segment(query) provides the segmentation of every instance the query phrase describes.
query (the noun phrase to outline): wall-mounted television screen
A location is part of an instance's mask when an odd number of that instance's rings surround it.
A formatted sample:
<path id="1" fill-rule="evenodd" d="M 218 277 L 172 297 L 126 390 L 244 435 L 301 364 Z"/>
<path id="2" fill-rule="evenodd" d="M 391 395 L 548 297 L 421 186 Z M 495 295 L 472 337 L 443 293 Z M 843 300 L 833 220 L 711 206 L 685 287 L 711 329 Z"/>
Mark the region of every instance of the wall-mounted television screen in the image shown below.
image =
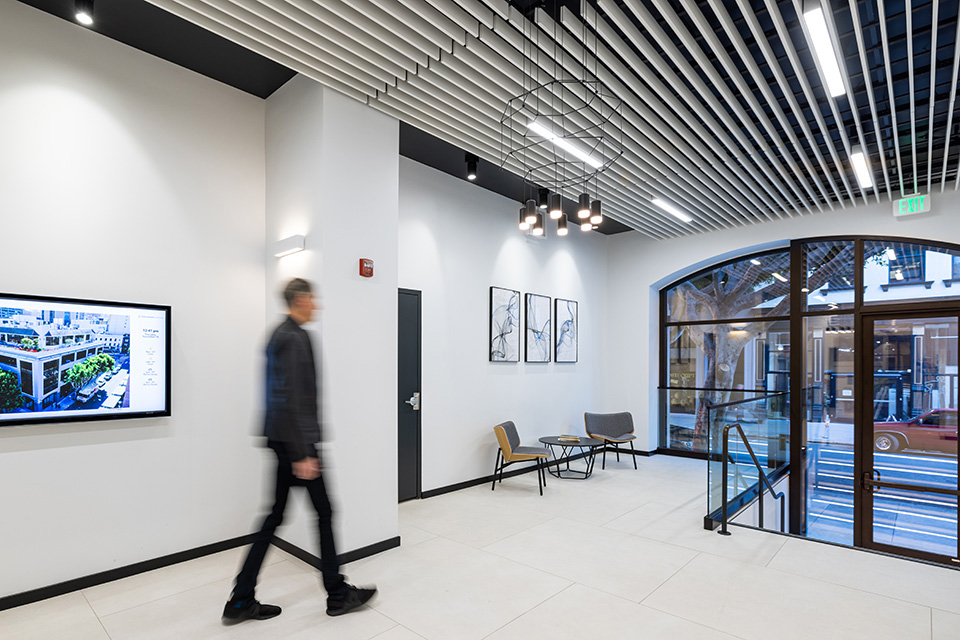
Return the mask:
<path id="1" fill-rule="evenodd" d="M 0 427 L 25 424 L 142 417 L 170 415 L 170 307 L 163 306 L 39 297 L 0 293 Z"/>

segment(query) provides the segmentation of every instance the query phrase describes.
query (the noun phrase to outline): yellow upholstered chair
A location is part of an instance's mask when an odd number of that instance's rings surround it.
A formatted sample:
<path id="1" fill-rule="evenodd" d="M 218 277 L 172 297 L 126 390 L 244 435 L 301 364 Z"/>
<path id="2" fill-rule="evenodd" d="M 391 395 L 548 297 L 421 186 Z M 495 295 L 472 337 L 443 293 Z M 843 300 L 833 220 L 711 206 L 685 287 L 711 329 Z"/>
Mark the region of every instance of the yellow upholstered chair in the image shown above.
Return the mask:
<path id="1" fill-rule="evenodd" d="M 543 495 L 543 487 L 546 483 L 545 474 L 546 461 L 550 456 L 550 450 L 545 447 L 521 446 L 519 437 L 515 425 L 511 420 L 494 426 L 494 429 L 499 445 L 493 479 L 492 491 L 494 489 L 498 480 L 502 482 L 503 469 L 513 463 L 527 461 L 536 461 L 540 495 Z"/>

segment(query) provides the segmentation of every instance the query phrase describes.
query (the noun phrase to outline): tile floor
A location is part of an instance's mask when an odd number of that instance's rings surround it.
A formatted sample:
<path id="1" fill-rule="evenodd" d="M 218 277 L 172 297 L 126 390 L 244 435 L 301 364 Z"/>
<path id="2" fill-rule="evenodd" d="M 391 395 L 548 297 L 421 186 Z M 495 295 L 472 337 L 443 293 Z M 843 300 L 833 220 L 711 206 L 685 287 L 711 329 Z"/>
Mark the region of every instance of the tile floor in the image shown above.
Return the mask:
<path id="1" fill-rule="evenodd" d="M 550 479 L 543 498 L 538 495 L 534 474 L 507 479 L 494 492 L 486 485 L 400 506 L 401 547 L 344 567 L 352 583 L 377 583 L 382 593 L 372 606 L 338 619 L 325 616 L 321 590 L 312 568 L 280 551 L 271 552 L 257 591 L 262 600 L 282 605 L 285 613 L 273 620 L 223 627 L 218 617 L 244 550 L 237 549 L 0 613 L 0 639 L 82 640 L 332 639 L 341 640 L 505 640 L 617 638 L 671 639 L 828 639 L 960 640 L 960 571 L 738 528 L 727 538 L 702 530 L 705 473 L 702 462 L 663 456 L 641 459 L 639 472 L 626 462 L 610 464 L 587 481 Z"/>

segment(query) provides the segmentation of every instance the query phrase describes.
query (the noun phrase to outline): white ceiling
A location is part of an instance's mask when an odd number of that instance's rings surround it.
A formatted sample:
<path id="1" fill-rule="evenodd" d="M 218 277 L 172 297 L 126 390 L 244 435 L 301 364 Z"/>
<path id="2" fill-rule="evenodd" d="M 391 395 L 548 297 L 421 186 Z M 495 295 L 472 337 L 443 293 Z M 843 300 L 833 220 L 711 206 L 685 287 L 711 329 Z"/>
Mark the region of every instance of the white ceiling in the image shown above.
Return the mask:
<path id="1" fill-rule="evenodd" d="M 600 82 L 614 101 L 622 101 L 623 155 L 598 180 L 605 214 L 652 238 L 667 238 L 899 198 L 905 194 L 958 186 L 959 144 L 952 145 L 958 64 L 957 0 L 833 1 L 826 16 L 841 51 L 847 94 L 834 99 L 824 91 L 817 64 L 807 47 L 800 0 L 597 0 L 579 3 L 546 1 L 547 10 L 530 8 L 542 3 L 518 0 L 525 14 L 505 0 L 148 0 L 158 6 L 499 166 L 503 160 L 500 119 L 509 100 L 539 84 L 570 77 Z M 849 158 L 853 146 L 866 150 L 874 180 L 873 188 L 859 189 Z M 653 196 L 668 200 L 694 218 L 686 224 L 652 205 Z M 524 174 L 517 158 L 506 159 L 506 168 Z"/>

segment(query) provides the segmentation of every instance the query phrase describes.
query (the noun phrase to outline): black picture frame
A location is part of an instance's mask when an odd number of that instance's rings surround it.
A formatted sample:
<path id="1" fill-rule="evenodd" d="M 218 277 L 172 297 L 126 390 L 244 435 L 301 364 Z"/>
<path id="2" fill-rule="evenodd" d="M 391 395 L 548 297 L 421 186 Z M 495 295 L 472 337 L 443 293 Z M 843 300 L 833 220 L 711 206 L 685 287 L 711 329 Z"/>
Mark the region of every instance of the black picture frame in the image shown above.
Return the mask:
<path id="1" fill-rule="evenodd" d="M 578 363 L 579 326 L 578 313 L 578 301 L 556 298 L 554 302 L 554 362 L 559 363 Z"/>
<path id="2" fill-rule="evenodd" d="M 547 363 L 551 362 L 555 346 L 552 339 L 552 326 L 551 297 L 537 294 L 527 293 L 525 297 L 524 339 L 525 345 L 525 362 L 532 363 Z"/>
<path id="3" fill-rule="evenodd" d="M 520 291 L 492 286 L 489 293 L 488 356 L 490 362 L 519 362 L 520 346 Z"/>

